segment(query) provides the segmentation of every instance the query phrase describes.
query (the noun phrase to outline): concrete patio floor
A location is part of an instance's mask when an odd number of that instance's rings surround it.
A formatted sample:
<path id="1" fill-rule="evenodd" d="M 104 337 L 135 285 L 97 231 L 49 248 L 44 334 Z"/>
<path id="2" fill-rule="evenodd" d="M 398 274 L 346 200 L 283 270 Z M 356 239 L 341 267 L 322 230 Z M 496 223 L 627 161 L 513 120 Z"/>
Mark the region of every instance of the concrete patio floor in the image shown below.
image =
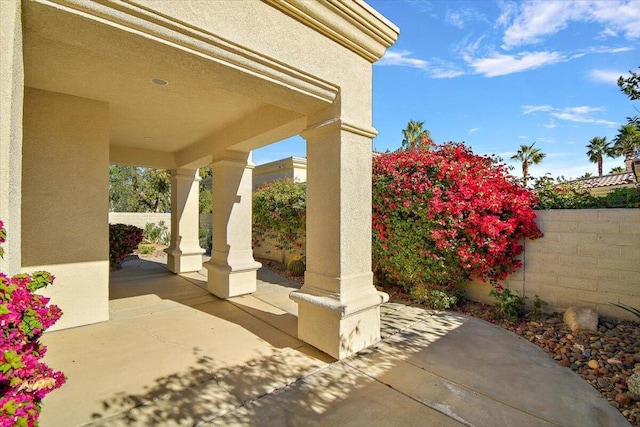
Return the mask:
<path id="1" fill-rule="evenodd" d="M 262 268 L 256 294 L 221 301 L 207 292 L 203 272 L 177 276 L 168 272 L 162 263 L 135 259 L 111 275 L 110 322 L 44 334 L 43 341 L 49 348 L 45 361 L 53 368 L 61 370 L 69 377 L 66 385 L 45 398 L 40 426 L 207 425 L 305 426 L 310 425 L 363 426 L 628 426 L 626 419 L 581 378 L 567 368 L 561 367 L 534 345 L 492 324 L 455 313 L 430 311 L 397 303 L 386 303 L 382 308 L 382 341 L 374 347 L 339 362 L 297 339 L 296 306 L 287 296 L 296 285 Z"/>

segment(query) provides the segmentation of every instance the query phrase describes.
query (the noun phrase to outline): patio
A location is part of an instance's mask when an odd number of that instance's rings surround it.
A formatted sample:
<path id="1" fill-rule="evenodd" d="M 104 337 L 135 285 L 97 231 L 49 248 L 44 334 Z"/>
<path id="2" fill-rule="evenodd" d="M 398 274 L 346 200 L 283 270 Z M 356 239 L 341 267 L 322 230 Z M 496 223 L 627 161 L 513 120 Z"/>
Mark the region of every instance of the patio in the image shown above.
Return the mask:
<path id="1" fill-rule="evenodd" d="M 558 425 L 571 426 L 628 425 L 624 418 L 576 374 L 558 365 L 534 345 L 484 321 L 446 312 L 434 312 L 391 302 L 381 306 L 382 342 L 340 362 L 297 339 L 297 305 L 287 297 L 296 285 L 262 268 L 258 273 L 258 289 L 254 294 L 222 300 L 207 292 L 205 272 L 172 275 L 160 261 L 136 260 L 127 262 L 123 270 L 111 273 L 110 321 L 45 334 L 43 341 L 50 348 L 45 362 L 68 375 L 68 384 L 45 398 L 41 426 L 104 425 L 447 425 L 508 426 Z"/>

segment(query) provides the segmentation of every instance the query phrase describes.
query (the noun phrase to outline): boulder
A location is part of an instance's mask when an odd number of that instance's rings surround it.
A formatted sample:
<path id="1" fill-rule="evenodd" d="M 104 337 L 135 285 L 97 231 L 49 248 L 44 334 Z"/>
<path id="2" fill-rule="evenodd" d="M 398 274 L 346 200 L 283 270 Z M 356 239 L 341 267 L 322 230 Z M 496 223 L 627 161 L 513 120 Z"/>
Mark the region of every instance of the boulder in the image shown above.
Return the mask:
<path id="1" fill-rule="evenodd" d="M 598 316 L 595 310 L 591 308 L 579 307 L 569 307 L 565 312 L 563 318 L 564 322 L 573 332 L 581 330 L 597 331 L 598 325 Z"/>

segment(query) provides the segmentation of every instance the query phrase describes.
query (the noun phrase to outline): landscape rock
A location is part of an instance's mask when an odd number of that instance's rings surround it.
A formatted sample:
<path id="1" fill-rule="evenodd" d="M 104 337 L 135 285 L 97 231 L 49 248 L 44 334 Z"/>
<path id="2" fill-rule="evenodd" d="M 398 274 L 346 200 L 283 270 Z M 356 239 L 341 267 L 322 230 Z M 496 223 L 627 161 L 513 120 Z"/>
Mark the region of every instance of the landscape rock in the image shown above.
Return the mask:
<path id="1" fill-rule="evenodd" d="M 565 312 L 563 318 L 564 322 L 567 326 L 573 332 L 584 330 L 593 331 L 598 331 L 598 316 L 594 309 L 583 307 L 569 307 Z"/>
<path id="2" fill-rule="evenodd" d="M 628 405 L 630 402 L 630 398 L 627 393 L 617 393 L 615 397 L 615 401 L 619 403 L 624 405 Z"/>

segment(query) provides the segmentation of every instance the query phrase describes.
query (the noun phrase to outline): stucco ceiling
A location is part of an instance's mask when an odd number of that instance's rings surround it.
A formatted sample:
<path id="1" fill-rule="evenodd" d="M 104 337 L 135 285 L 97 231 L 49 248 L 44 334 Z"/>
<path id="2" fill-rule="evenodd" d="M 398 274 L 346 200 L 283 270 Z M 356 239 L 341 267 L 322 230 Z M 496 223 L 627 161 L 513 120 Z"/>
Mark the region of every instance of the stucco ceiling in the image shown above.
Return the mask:
<path id="1" fill-rule="evenodd" d="M 209 60 L 172 47 L 141 35 L 39 3 L 25 2 L 23 22 L 24 31 L 25 86 L 108 102 L 110 106 L 111 146 L 170 152 L 176 152 L 236 122 L 265 106 L 263 101 L 225 90 L 218 78 L 220 67 Z M 160 78 L 169 82 L 166 86 L 153 85 L 152 78 Z"/>

